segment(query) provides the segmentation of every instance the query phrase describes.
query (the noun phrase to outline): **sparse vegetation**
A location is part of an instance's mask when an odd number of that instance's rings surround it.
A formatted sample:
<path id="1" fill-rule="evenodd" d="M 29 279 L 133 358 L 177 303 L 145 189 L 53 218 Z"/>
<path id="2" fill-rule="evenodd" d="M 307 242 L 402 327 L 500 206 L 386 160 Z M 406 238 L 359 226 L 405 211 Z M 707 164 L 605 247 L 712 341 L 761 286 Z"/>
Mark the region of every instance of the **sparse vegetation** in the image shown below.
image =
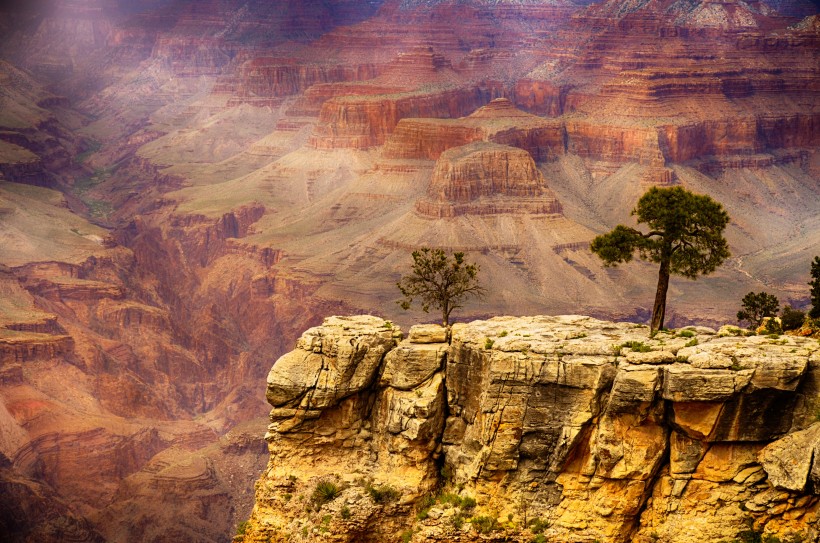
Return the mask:
<path id="1" fill-rule="evenodd" d="M 551 526 L 551 523 L 547 520 L 539 518 L 535 518 L 530 521 L 528 526 L 533 533 L 538 534 L 542 533 Z"/>
<path id="2" fill-rule="evenodd" d="M 245 521 L 242 521 L 237 525 L 236 530 L 236 534 L 239 535 L 244 535 L 249 527 L 249 523 L 246 519 Z"/>
<path id="3" fill-rule="evenodd" d="M 338 485 L 332 481 L 324 480 L 318 482 L 312 495 L 312 501 L 318 508 L 325 504 L 334 500 L 340 493 L 340 489 Z"/>
<path id="4" fill-rule="evenodd" d="M 340 515 L 342 519 L 346 520 L 350 518 L 351 518 L 352 514 L 350 508 L 345 503 L 340 510 Z"/>
<path id="5" fill-rule="evenodd" d="M 687 338 L 691 338 L 695 336 L 696 335 L 694 331 L 690 330 L 682 330 L 676 334 L 678 337 Z"/>
<path id="6" fill-rule="evenodd" d="M 723 232 L 729 221 L 729 217 L 720 204 L 706 195 L 698 195 L 679 187 L 662 188 L 652 187 L 639 200 L 631 215 L 636 215 L 638 224 L 647 223 L 650 232 L 644 233 L 634 228 L 620 225 L 608 233 L 595 237 L 590 246 L 591 251 L 599 256 L 607 266 L 630 262 L 636 252 L 641 259 L 660 264 L 658 281 L 650 326 L 650 337 L 663 328 L 668 287 L 671 274 L 676 274 L 693 279 L 712 272 L 730 255 Z"/>
<path id="7" fill-rule="evenodd" d="M 501 528 L 496 518 L 489 516 L 478 516 L 471 519 L 470 522 L 474 530 L 481 534 L 488 534 Z"/>
<path id="8" fill-rule="evenodd" d="M 621 344 L 621 348 L 628 348 L 634 352 L 651 352 L 651 347 L 639 341 L 628 341 Z"/>
<path id="9" fill-rule="evenodd" d="M 745 321 L 749 323 L 749 329 L 753 330 L 758 328 L 766 317 L 773 317 L 777 314 L 779 307 L 779 302 L 776 296 L 763 292 L 758 293 L 750 292 L 745 295 L 741 301 L 741 309 L 737 314 L 738 323 Z"/>
<path id="10" fill-rule="evenodd" d="M 685 347 L 691 347 L 695 346 L 699 344 L 699 342 L 697 338 L 694 338 L 692 339 L 686 343 L 685 342 Z"/>
<path id="11" fill-rule="evenodd" d="M 494 340 L 490 338 L 486 338 L 485 340 L 484 347 L 485 350 L 488 350 L 492 348 L 494 344 Z"/>
<path id="12" fill-rule="evenodd" d="M 401 497 L 401 493 L 393 487 L 388 485 L 374 486 L 370 484 L 365 485 L 365 491 L 366 491 L 376 504 L 387 504 L 396 501 Z"/>
<path id="13" fill-rule="evenodd" d="M 397 285 L 404 299 L 397 302 L 403 309 L 408 310 L 416 297 L 421 300 L 421 310 L 428 312 L 431 306 L 440 309 L 444 326 L 449 326 L 451 313 L 462 306 L 463 300 L 469 296 L 481 296 L 485 290 L 478 284 L 477 277 L 480 266 L 465 261 L 463 252 L 458 252 L 448 255 L 441 249 L 432 249 L 425 247 L 411 253 L 414 261 L 410 274 L 402 277 Z"/>

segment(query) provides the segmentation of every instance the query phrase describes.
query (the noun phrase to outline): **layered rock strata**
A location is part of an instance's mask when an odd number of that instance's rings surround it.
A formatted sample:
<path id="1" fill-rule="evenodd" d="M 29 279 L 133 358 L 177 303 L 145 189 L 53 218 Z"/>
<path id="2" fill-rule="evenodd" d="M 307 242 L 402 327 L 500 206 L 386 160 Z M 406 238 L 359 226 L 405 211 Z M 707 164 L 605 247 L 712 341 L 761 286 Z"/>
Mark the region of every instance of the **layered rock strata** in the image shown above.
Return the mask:
<path id="1" fill-rule="evenodd" d="M 479 142 L 448 150 L 442 154 L 436 164 L 426 198 L 416 202 L 416 211 L 423 215 L 439 218 L 470 214 L 527 213 L 550 214 L 561 213 L 560 205 L 546 187 L 543 177 L 529 153 L 522 149 L 491 143 Z"/>
<path id="2" fill-rule="evenodd" d="M 820 348 L 816 340 L 794 337 L 743 336 L 738 329 L 693 327 L 661 333 L 651 340 L 644 325 L 606 322 L 579 316 L 500 318 L 454 325 L 450 331 L 432 325 L 411 327 L 408 340 L 392 323 L 371 316 L 333 317 L 302 335 L 295 350 L 276 361 L 268 377 L 268 400 L 273 406 L 267 438 L 272 459 L 256 487 L 256 507 L 240 541 L 374 541 L 397 540 L 401 529 L 403 541 L 530 541 L 541 531 L 546 541 L 665 542 L 717 541 L 769 535 L 788 541 L 818 541 L 820 426 L 815 417 L 820 400 Z"/>

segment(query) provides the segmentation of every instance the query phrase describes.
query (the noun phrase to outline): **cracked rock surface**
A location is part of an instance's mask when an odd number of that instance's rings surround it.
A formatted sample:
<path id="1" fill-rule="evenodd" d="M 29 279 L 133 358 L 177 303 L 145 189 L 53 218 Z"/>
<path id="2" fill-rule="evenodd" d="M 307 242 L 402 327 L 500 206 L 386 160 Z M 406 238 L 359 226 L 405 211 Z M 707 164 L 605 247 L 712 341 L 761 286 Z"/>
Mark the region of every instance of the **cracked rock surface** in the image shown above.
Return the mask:
<path id="1" fill-rule="evenodd" d="M 268 377 L 268 400 L 274 407 L 267 435 L 272 460 L 256 487 L 256 508 L 240 541 L 399 541 L 401 535 L 409 541 L 532 541 L 539 531 L 547 541 L 651 542 L 732 541 L 746 529 L 786 540 L 818 541 L 820 450 L 819 394 L 820 346 L 816 340 L 794 337 L 731 336 L 701 326 L 660 333 L 649 339 L 647 327 L 629 323 L 612 323 L 581 316 L 500 317 L 442 328 L 430 324 L 412 329 L 408 339 L 391 323 L 372 316 L 333 317 L 302 335 L 295 350 L 276 361 Z M 335 485 L 336 493 L 328 501 L 315 497 L 320 483 Z M 447 493 L 475 499 L 476 506 L 457 504 Z"/>

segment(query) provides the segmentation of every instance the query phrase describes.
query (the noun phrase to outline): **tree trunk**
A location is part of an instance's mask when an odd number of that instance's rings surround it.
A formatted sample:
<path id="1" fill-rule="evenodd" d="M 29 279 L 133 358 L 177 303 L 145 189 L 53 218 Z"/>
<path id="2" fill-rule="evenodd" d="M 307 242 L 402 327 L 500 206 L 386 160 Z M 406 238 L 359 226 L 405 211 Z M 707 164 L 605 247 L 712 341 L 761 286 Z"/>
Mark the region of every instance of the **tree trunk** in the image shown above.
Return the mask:
<path id="1" fill-rule="evenodd" d="M 655 300 L 653 307 L 652 316 L 650 327 L 650 336 L 654 336 L 664 325 L 666 299 L 670 276 L 669 270 L 670 264 L 669 259 L 663 259 L 661 262 Z"/>

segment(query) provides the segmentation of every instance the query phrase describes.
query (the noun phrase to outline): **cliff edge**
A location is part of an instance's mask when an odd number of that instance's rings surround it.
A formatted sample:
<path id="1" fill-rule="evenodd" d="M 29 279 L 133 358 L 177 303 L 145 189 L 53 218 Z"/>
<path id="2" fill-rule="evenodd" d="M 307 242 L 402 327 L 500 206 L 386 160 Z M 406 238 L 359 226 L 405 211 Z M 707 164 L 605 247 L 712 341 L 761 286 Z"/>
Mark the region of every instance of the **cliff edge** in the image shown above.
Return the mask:
<path id="1" fill-rule="evenodd" d="M 276 361 L 268 376 L 267 400 L 274 406 L 267 435 L 271 461 L 256 485 L 256 504 L 250 520 L 240 525 L 235 541 L 459 541 L 666 542 L 766 540 L 816 542 L 820 480 L 820 346 L 816 339 L 781 336 L 744 336 L 739 329 L 694 327 L 662 332 L 650 340 L 644 325 L 606 322 L 583 316 L 501 317 L 452 326 L 450 333 L 435 325 L 413 326 L 406 340 L 399 328 L 376 316 L 332 317 L 301 335 L 296 348 Z"/>

